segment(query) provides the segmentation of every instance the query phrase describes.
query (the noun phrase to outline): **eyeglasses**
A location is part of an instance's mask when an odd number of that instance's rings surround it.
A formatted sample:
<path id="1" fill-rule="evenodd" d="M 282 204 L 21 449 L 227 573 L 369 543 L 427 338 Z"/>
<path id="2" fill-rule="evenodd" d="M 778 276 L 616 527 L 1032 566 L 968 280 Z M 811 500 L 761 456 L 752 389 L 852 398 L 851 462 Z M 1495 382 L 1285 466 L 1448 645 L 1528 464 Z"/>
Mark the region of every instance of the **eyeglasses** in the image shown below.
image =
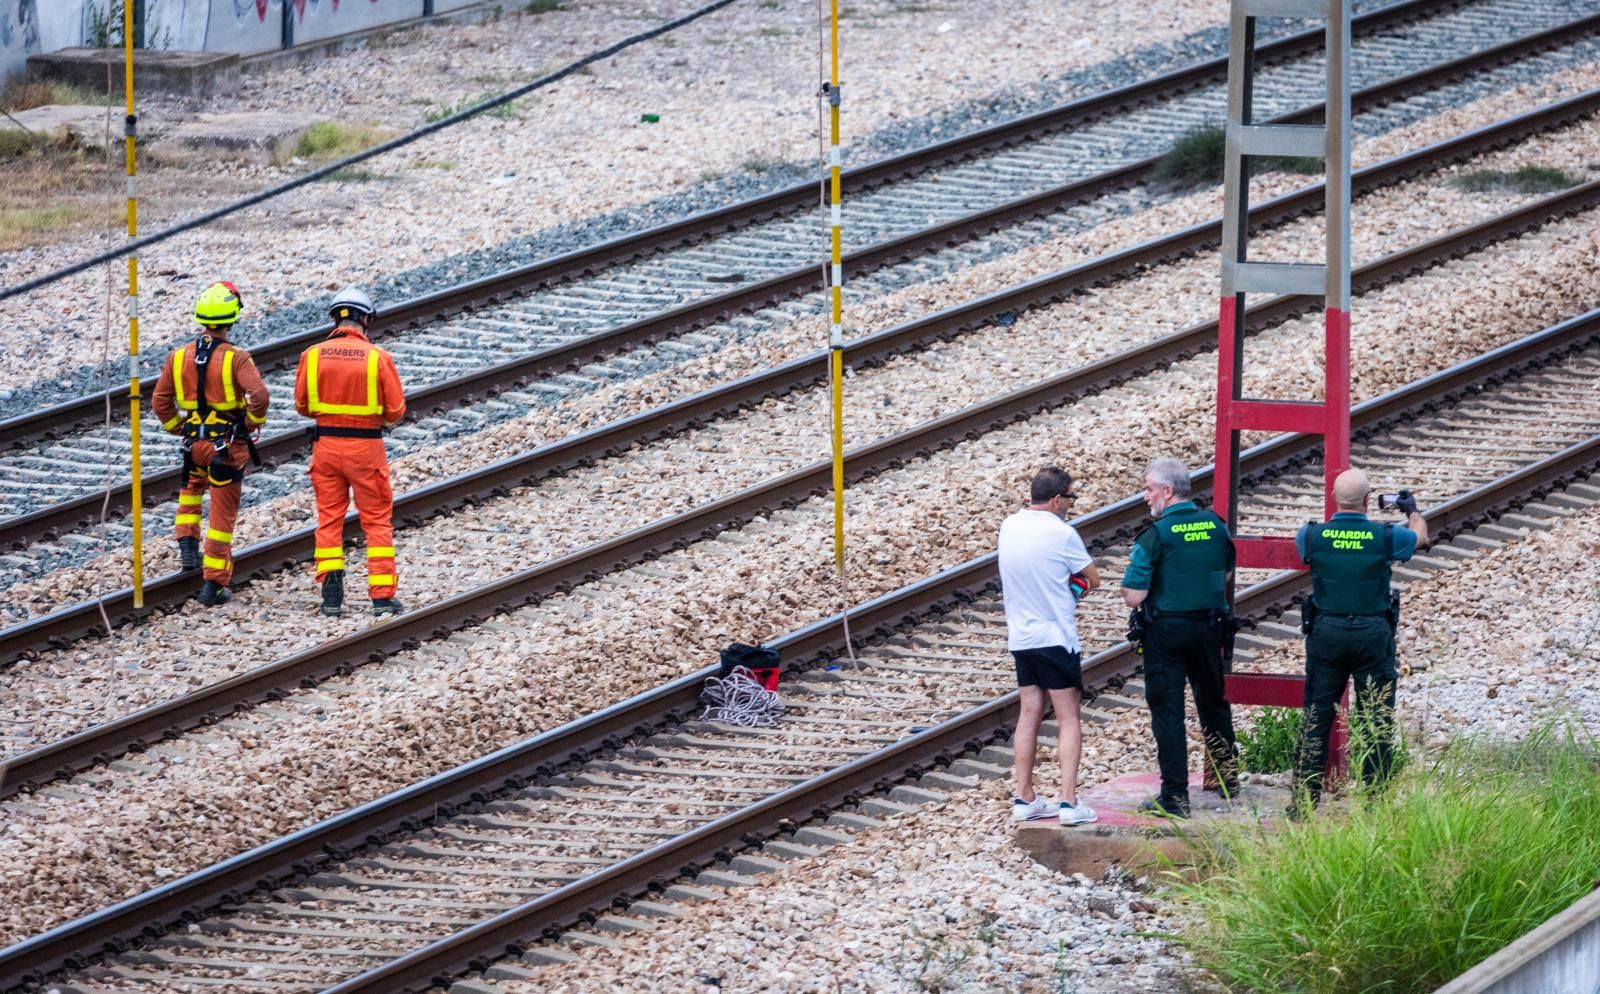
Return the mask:
<path id="1" fill-rule="evenodd" d="M 1064 492 L 1056 496 L 1066 500 L 1070 503 L 1076 501 L 1076 495 L 1069 492 Z"/>

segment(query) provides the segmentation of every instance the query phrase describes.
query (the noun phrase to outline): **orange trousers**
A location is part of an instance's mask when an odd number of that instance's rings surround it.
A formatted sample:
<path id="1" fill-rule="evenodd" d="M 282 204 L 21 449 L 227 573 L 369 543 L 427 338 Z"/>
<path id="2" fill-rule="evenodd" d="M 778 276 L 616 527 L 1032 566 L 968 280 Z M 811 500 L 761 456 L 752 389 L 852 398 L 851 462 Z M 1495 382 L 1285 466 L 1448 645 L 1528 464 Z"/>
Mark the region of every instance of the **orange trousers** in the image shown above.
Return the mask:
<path id="1" fill-rule="evenodd" d="M 206 492 L 210 493 L 209 520 L 203 534 L 203 577 L 224 586 L 230 585 L 233 568 L 233 535 L 242 493 L 242 478 L 222 486 L 210 484 L 208 469 L 196 469 L 186 480 L 179 493 L 175 527 L 175 538 L 201 538 L 202 507 Z M 224 463 L 242 469 L 248 458 L 248 448 L 244 442 L 235 442 L 227 453 L 219 452 L 213 457 L 213 465 Z"/>
<path id="2" fill-rule="evenodd" d="M 352 492 L 366 542 L 369 594 L 372 599 L 392 598 L 398 588 L 392 525 L 393 496 L 383 439 L 326 437 L 315 440 L 310 474 L 318 515 L 314 554 L 316 575 L 319 583 L 328 571 L 345 569 L 343 550 L 344 519 Z"/>

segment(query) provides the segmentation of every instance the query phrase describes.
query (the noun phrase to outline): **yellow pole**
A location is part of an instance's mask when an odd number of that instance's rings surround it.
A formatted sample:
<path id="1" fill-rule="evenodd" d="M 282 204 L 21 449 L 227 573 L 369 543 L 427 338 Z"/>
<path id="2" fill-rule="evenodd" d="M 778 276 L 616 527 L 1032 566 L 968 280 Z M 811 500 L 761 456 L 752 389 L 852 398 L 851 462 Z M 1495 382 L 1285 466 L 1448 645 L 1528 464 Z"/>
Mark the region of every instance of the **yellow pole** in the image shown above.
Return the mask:
<path id="1" fill-rule="evenodd" d="M 845 566 L 844 446 L 843 421 L 843 356 L 845 344 L 842 320 L 842 195 L 841 172 L 842 168 L 840 110 L 839 0 L 830 0 L 831 58 L 831 85 L 827 93 L 831 114 L 830 176 L 831 290 L 830 375 L 832 391 L 832 429 L 835 560 L 841 574 Z"/>
<path id="2" fill-rule="evenodd" d="M 138 268 L 137 253 L 128 255 L 129 390 L 131 441 L 132 576 L 135 608 L 143 608 L 144 593 L 142 553 L 142 495 L 140 435 L 141 384 L 139 364 L 138 287 Z M 127 216 L 127 233 L 130 240 L 137 238 L 136 122 L 134 88 L 134 9 L 136 0 L 124 0 L 124 44 L 126 116 L 125 121 L 125 149 Z"/>

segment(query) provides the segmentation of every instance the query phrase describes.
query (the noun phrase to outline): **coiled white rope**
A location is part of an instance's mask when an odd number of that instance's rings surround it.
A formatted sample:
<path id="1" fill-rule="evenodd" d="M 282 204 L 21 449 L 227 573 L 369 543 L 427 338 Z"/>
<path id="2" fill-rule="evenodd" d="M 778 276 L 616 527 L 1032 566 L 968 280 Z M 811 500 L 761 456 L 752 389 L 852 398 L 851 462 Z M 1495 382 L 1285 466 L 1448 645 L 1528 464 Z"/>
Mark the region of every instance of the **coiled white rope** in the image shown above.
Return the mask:
<path id="1" fill-rule="evenodd" d="M 749 669 L 738 665 L 724 677 L 711 677 L 706 680 L 700 698 L 707 705 L 700 720 L 720 722 L 741 727 L 770 727 L 777 724 L 785 709 L 777 691 L 768 691 L 755 680 Z"/>

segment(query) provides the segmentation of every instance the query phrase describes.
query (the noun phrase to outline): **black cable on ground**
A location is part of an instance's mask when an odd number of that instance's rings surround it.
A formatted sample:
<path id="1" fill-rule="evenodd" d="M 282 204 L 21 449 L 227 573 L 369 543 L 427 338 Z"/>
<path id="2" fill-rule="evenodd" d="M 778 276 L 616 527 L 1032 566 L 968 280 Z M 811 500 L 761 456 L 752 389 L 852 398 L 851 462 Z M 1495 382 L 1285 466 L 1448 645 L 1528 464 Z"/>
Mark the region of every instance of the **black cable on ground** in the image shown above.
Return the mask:
<path id="1" fill-rule="evenodd" d="M 529 83 L 386 142 L 315 169 L 294 179 L 144 237 L 128 242 L 117 248 L 1 291 L 0 300 L 9 299 L 32 291 L 228 216 L 319 180 L 345 168 L 397 149 L 555 83 L 594 63 L 608 58 L 636 45 L 668 33 L 733 4 L 739 0 L 716 0 L 686 15 L 587 55 L 563 68 Z"/>

